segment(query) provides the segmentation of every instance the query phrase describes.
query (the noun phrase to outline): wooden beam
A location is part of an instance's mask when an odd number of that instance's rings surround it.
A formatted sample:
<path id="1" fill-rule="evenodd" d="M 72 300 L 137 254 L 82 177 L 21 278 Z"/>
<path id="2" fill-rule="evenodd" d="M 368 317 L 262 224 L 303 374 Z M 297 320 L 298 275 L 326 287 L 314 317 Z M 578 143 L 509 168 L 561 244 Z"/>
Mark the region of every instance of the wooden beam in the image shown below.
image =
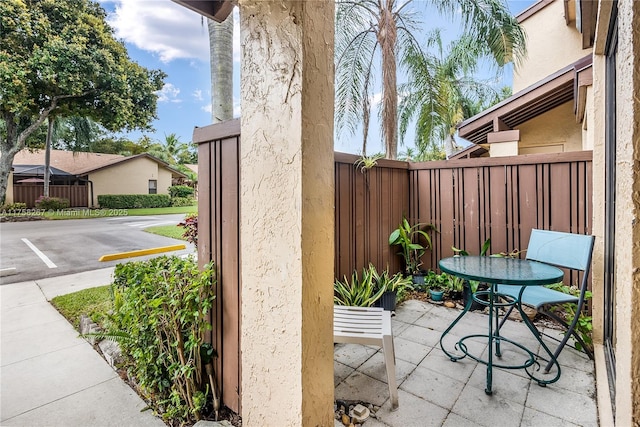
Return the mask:
<path id="1" fill-rule="evenodd" d="M 219 23 L 225 21 L 228 16 L 232 11 L 236 1 L 222 0 L 171 0 L 198 13 Z"/>
<path id="2" fill-rule="evenodd" d="M 506 124 L 500 117 L 494 117 L 493 120 L 493 131 L 496 132 L 504 131 L 509 130 L 512 128 Z"/>

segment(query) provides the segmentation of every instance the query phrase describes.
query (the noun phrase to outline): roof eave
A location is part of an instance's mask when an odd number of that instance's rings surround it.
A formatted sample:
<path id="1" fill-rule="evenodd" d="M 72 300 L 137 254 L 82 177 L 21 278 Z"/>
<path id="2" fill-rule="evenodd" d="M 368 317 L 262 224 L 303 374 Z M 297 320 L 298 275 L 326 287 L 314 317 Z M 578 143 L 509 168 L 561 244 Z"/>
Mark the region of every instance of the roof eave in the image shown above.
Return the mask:
<path id="1" fill-rule="evenodd" d="M 235 6 L 235 1 L 221 0 L 171 0 L 202 15 L 219 23 L 224 22 Z"/>

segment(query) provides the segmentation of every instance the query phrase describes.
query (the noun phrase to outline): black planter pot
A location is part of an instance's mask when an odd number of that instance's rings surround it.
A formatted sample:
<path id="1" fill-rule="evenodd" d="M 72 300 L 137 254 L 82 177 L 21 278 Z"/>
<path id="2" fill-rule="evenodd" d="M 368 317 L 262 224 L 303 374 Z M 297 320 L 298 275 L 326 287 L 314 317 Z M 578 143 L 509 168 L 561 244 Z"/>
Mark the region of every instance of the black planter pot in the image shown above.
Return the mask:
<path id="1" fill-rule="evenodd" d="M 416 289 L 420 290 L 424 290 L 425 279 L 428 273 L 424 270 L 420 270 L 420 271 L 413 274 L 412 275 L 412 282 Z"/>
<path id="2" fill-rule="evenodd" d="M 483 310 L 486 306 L 472 299 L 472 294 L 470 287 L 466 284 L 463 288 L 462 297 L 463 295 L 463 303 L 466 308 L 467 301 L 471 299 L 471 304 L 470 311 L 479 311 Z"/>
<path id="3" fill-rule="evenodd" d="M 380 305 L 384 310 L 389 311 L 394 311 L 396 307 L 396 293 L 393 291 L 384 292 L 379 301 Z"/>

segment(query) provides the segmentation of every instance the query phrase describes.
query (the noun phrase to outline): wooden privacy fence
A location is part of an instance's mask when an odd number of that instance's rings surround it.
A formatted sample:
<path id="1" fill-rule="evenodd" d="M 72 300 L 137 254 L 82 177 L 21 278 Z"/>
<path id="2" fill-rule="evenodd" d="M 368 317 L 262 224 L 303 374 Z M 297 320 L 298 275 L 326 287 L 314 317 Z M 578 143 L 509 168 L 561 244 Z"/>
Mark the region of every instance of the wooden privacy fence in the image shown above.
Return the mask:
<path id="1" fill-rule="evenodd" d="M 216 297 L 211 315 L 214 326 L 209 339 L 218 353 L 215 369 L 218 385 L 221 389 L 223 403 L 237 413 L 241 413 L 240 390 L 241 367 L 240 362 L 240 327 L 241 311 L 240 296 L 239 179 L 240 126 L 239 119 L 194 130 L 194 142 L 198 143 L 198 185 L 199 189 L 198 206 L 198 262 L 201 267 L 213 259 L 216 269 Z"/>
<path id="2" fill-rule="evenodd" d="M 88 187 L 83 185 L 49 185 L 49 191 L 50 197 L 55 197 L 68 199 L 70 203 L 70 207 L 88 207 Z M 26 203 L 28 208 L 34 208 L 36 199 L 44 193 L 44 184 L 17 184 L 13 186 L 13 196 L 14 202 Z"/>
<path id="3" fill-rule="evenodd" d="M 426 253 L 423 259 L 426 268 L 436 268 L 439 259 L 453 255 L 452 246 L 464 249 L 473 254 L 478 254 L 485 239 L 491 239 L 490 253 L 507 252 L 517 249 L 526 249 L 532 228 L 587 234 L 591 233 L 592 203 L 592 151 L 563 153 L 527 155 L 501 158 L 482 158 L 412 164 L 409 169 L 411 194 L 411 217 L 418 221 L 433 224 L 439 232 L 432 233 L 433 250 Z"/>
<path id="4" fill-rule="evenodd" d="M 391 272 L 402 271 L 403 265 L 397 249 L 388 245 L 388 237 L 405 215 L 411 223 L 420 222 L 434 225 L 438 232 L 432 232 L 433 246 L 423 257 L 423 269 L 436 269 L 438 259 L 453 255 L 452 245 L 477 254 L 485 240 L 491 238 L 491 253 L 526 248 L 532 228 L 538 228 L 587 234 L 591 233 L 592 201 L 592 152 L 574 152 L 498 158 L 485 158 L 419 163 L 379 160 L 374 168 L 361 170 L 355 164 L 359 156 L 335 153 L 335 277 L 340 278 L 373 263 L 379 270 L 388 267 Z M 240 320 L 241 316 L 240 247 L 239 233 L 240 127 L 239 119 L 194 130 L 194 141 L 199 144 L 199 202 L 198 257 L 201 265 L 214 259 L 217 268 L 216 303 L 212 313 L 214 328 L 210 337 L 219 355 L 216 370 L 224 404 L 241 414 Z"/>
<path id="5" fill-rule="evenodd" d="M 399 247 L 390 247 L 388 243 L 389 234 L 400 224 L 403 216 L 409 216 L 409 176 L 407 163 L 387 160 L 378 160 L 377 165 L 370 169 L 360 169 L 355 166 L 358 156 L 335 152 L 335 274 L 337 278 L 350 275 L 356 269 L 361 270 L 370 263 L 374 264 L 378 270 L 389 267 L 390 271 L 396 272 L 403 269 L 402 258 L 396 255 Z"/>

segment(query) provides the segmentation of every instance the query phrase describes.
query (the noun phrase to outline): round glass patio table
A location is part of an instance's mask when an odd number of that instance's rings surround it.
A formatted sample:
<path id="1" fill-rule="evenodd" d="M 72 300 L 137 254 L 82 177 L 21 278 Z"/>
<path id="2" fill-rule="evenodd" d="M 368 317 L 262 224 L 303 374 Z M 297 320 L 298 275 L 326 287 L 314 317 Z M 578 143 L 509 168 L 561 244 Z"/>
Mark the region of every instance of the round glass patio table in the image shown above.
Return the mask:
<path id="1" fill-rule="evenodd" d="M 463 311 L 442 334 L 440 340 L 441 350 L 454 362 L 467 356 L 487 366 L 487 372 L 485 393 L 492 394 L 492 373 L 493 367 L 508 369 L 525 369 L 528 375 L 542 386 L 557 381 L 560 376 L 560 366 L 523 310 L 519 299 L 526 286 L 538 286 L 562 282 L 563 271 L 554 266 L 535 261 L 502 257 L 482 256 L 456 256 L 439 260 L 439 266 L 442 271 L 470 281 L 477 281 L 488 285 L 488 289 L 474 292 L 472 298 L 468 298 Z M 557 369 L 555 377 L 551 379 L 538 378 L 529 368 L 535 364 L 539 367 L 538 356 L 524 345 L 500 335 L 498 308 L 516 306 L 524 322 L 553 361 Z M 488 318 L 489 318 L 488 334 L 478 334 L 463 336 L 455 346 L 463 353 L 460 357 L 450 353 L 443 347 L 443 339 L 469 310 L 473 301 L 489 308 Z M 522 350 L 528 357 L 521 365 L 496 364 L 493 359 L 494 351 L 497 357 L 501 357 L 500 342 L 507 342 Z M 487 360 L 483 359 L 470 353 L 464 341 L 475 338 L 486 338 L 488 342 Z M 494 286 L 498 284 L 521 285 L 522 289 L 518 298 L 496 292 Z"/>

